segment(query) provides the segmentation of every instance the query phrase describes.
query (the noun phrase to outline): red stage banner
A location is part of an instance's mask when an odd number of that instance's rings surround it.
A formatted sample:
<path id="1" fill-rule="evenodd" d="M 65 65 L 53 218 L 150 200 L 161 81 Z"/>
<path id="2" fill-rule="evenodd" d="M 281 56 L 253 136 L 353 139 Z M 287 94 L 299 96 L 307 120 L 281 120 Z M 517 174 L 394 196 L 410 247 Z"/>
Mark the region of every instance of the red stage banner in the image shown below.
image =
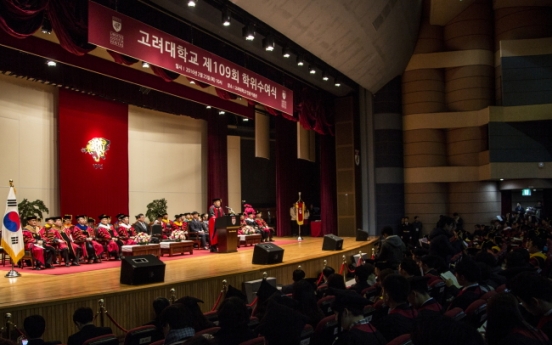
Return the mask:
<path id="1" fill-rule="evenodd" d="M 196 46 L 94 2 L 89 1 L 88 41 L 103 48 L 115 51 L 200 81 L 257 102 L 287 114 L 293 115 L 293 92 L 289 89 L 242 67 Z"/>
<path id="2" fill-rule="evenodd" d="M 105 213 L 114 217 L 119 213 L 128 213 L 129 195 L 128 132 L 128 105 L 109 101 L 100 98 L 67 90 L 60 88 L 59 93 L 58 126 L 60 207 L 62 214 L 85 214 L 97 220 L 98 215 Z"/>

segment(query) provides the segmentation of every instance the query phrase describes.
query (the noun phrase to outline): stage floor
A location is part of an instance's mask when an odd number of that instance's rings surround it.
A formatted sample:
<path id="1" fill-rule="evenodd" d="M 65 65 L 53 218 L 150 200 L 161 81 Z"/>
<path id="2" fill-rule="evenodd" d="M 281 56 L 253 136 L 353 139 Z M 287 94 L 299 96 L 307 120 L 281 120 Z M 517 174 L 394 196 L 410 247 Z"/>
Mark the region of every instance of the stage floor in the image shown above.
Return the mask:
<path id="1" fill-rule="evenodd" d="M 310 278 L 322 271 L 324 259 L 338 271 L 344 255 L 347 261 L 360 250 L 369 254 L 374 240 L 356 242 L 354 238 L 344 238 L 343 251 L 321 251 L 323 238 L 306 237 L 301 243 L 292 238 L 277 238 L 275 244 L 284 249 L 283 263 L 270 265 L 252 265 L 252 247 L 240 247 L 236 253 L 206 253 L 202 251 L 194 251 L 194 255 L 185 255 L 178 259 L 165 260 L 166 268 L 164 283 L 133 286 L 120 284 L 120 267 L 59 275 L 36 273 L 29 269 L 17 269 L 23 275 L 18 278 L 0 278 L 0 313 L 9 312 L 19 314 L 14 321 L 22 323 L 22 318 L 31 313 L 50 314 L 57 319 L 66 320 L 70 326 L 72 313 L 78 306 L 87 305 L 97 310 L 97 301 L 100 297 L 108 300 L 107 310 L 118 320 L 122 320 L 129 327 L 147 322 L 151 311 L 151 303 L 156 296 L 170 297 L 169 292 L 171 288 L 176 288 L 178 298 L 187 295 L 195 296 L 204 300 L 203 311 L 210 310 L 222 286 L 222 279 L 240 289 L 242 281 L 262 278 L 263 272 L 278 279 L 277 284 L 291 284 L 291 273 L 300 264 Z M 70 329 L 54 327 L 55 339 L 60 335 L 62 339 Z M 131 306 L 139 310 L 136 312 L 132 311 Z"/>

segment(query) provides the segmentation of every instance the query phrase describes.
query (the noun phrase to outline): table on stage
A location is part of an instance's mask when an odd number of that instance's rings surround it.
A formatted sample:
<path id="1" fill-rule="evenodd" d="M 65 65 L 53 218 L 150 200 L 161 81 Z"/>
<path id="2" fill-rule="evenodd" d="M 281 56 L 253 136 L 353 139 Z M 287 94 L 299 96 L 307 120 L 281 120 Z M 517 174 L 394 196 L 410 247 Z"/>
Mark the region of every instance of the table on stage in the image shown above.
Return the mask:
<path id="1" fill-rule="evenodd" d="M 323 236 L 321 226 L 321 221 L 312 221 L 311 223 L 310 221 L 311 235 L 313 237 L 321 237 Z"/>
<path id="2" fill-rule="evenodd" d="M 160 245 L 158 244 L 148 244 L 146 245 L 126 245 L 122 246 L 122 254 L 125 256 L 134 256 L 151 254 L 157 257 L 160 257 Z"/>

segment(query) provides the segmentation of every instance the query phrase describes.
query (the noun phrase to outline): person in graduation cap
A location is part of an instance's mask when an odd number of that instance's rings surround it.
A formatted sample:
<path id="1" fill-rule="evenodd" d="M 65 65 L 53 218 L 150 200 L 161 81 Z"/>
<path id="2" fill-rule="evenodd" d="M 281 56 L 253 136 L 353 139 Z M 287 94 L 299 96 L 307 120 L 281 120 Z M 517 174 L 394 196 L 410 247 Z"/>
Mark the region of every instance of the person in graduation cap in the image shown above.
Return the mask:
<path id="1" fill-rule="evenodd" d="M 178 214 L 173 217 L 175 218 L 171 225 L 170 229 L 166 229 L 169 231 L 163 233 L 163 238 L 169 238 L 174 231 L 185 231 L 187 226 L 183 220 L 184 214 Z"/>
<path id="2" fill-rule="evenodd" d="M 46 226 L 40 231 L 40 235 L 46 244 L 52 246 L 59 251 L 65 263 L 65 266 L 70 266 L 69 253 L 68 245 L 61 235 L 60 232 L 62 225 L 62 216 L 56 216 L 49 219 L 54 223 L 50 228 L 50 226 Z"/>
<path id="3" fill-rule="evenodd" d="M 133 228 L 129 223 L 129 215 L 119 214 L 118 217 L 119 222 L 118 223 L 119 226 L 117 230 L 119 240 L 122 242 L 122 245 L 133 245 L 137 243 L 133 238 L 136 234 Z"/>
<path id="4" fill-rule="evenodd" d="M 381 333 L 363 316 L 363 308 L 371 302 L 354 291 L 348 290 L 333 290 L 335 297 L 332 307 L 337 318 L 338 324 L 342 327 L 342 331 L 334 340 L 333 345 L 347 345 L 351 344 L 356 345 L 386 344 L 387 342 Z"/>
<path id="5" fill-rule="evenodd" d="M 212 202 L 214 203 L 208 209 L 209 217 L 209 224 L 210 244 L 211 252 L 217 252 L 218 239 L 218 235 L 215 228 L 215 219 L 221 217 L 225 215 L 225 213 L 221 206 L 222 199 L 218 198 L 214 198 Z"/>
<path id="6" fill-rule="evenodd" d="M 168 233 L 169 235 L 172 231 L 172 222 L 169 218 L 168 213 L 164 212 L 161 216 L 162 218 L 160 224 L 162 227 L 163 234 L 164 233 Z"/>
<path id="7" fill-rule="evenodd" d="M 414 276 L 408 279 L 410 284 L 410 292 L 408 296 L 408 300 L 411 306 L 417 310 L 418 314 L 431 313 L 442 314 L 443 309 L 440 303 L 435 299 L 429 295 L 428 287 L 429 277 Z"/>
<path id="8" fill-rule="evenodd" d="M 256 211 L 255 214 L 256 214 L 255 221 L 259 230 L 263 233 L 263 237 L 265 242 L 273 242 L 273 239 L 274 229 L 268 226 L 266 222 L 262 217 L 262 211 Z"/>
<path id="9" fill-rule="evenodd" d="M 73 236 L 74 232 L 74 227 L 72 224 L 72 215 L 68 215 L 66 214 L 63 218 L 63 225 L 60 231 L 62 238 L 66 241 L 68 248 L 69 256 L 73 266 L 80 266 L 80 259 L 82 255 L 82 250 L 79 244 L 77 244 L 76 240 Z M 83 240 L 80 237 L 78 240 L 79 241 Z"/>
<path id="10" fill-rule="evenodd" d="M 188 224 L 188 229 L 189 233 L 196 236 L 200 238 L 201 243 L 201 247 L 205 249 L 208 249 L 207 245 L 208 241 L 208 234 L 207 230 L 208 230 L 204 223 L 200 220 L 198 211 L 193 211 L 195 212 L 192 212 L 193 219 Z"/>
<path id="11" fill-rule="evenodd" d="M 100 221 L 100 223 L 96 229 L 96 239 L 101 243 L 105 244 L 107 247 L 108 254 L 114 256 L 117 260 L 121 260 L 119 253 L 119 247 L 112 237 L 109 231 L 110 227 L 108 220 L 109 216 L 103 214 L 98 217 Z"/>
<path id="12" fill-rule="evenodd" d="M 257 328 L 256 331 L 266 338 L 267 344 L 272 345 L 299 345 L 302 331 L 306 323 L 306 318 L 301 314 L 293 309 L 274 300 L 270 300 L 268 304 L 266 311 Z"/>
<path id="13" fill-rule="evenodd" d="M 95 234 L 92 228 L 88 226 L 88 217 L 84 215 L 77 215 L 77 223 L 73 229 L 73 236 L 77 244 L 79 244 L 83 253 L 83 257 L 88 260 L 88 263 L 98 263 L 102 253 L 103 253 L 103 246 L 94 239 Z"/>

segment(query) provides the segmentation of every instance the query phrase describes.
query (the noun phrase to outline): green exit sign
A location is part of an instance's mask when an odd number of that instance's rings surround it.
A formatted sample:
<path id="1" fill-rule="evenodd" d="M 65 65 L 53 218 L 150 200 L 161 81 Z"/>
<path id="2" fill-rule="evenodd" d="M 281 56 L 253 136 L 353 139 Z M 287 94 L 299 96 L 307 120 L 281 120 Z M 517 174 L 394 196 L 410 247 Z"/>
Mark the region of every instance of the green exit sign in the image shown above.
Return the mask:
<path id="1" fill-rule="evenodd" d="M 531 196 L 531 189 L 523 189 L 522 192 L 522 196 Z"/>

